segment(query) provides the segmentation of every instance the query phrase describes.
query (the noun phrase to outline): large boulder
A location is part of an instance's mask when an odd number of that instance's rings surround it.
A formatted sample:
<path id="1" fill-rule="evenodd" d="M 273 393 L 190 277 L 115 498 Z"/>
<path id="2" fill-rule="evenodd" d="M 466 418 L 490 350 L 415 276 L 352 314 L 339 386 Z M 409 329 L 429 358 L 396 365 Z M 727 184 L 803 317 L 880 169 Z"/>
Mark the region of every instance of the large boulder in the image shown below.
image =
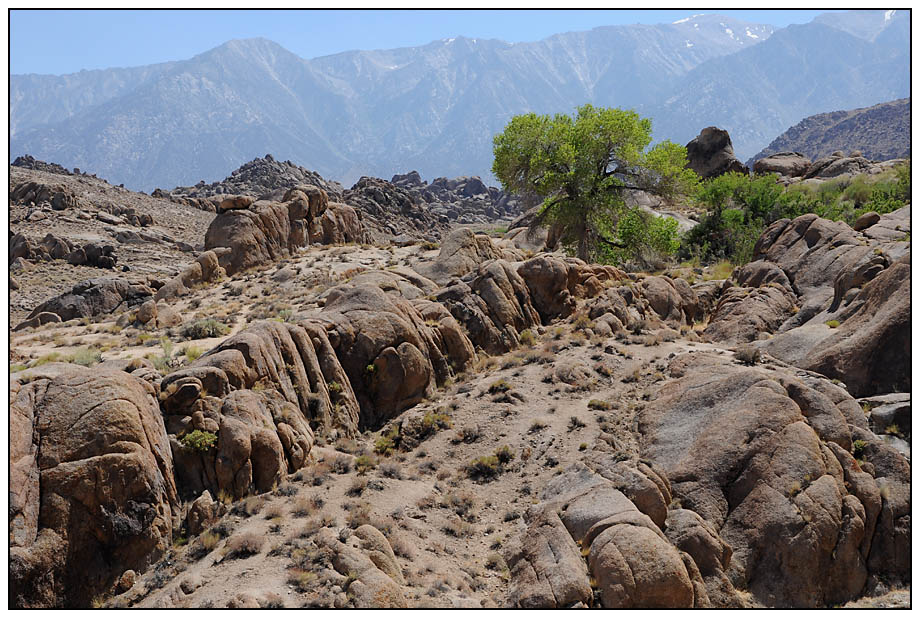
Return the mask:
<path id="1" fill-rule="evenodd" d="M 528 287 L 513 266 L 504 260 L 494 260 L 483 264 L 462 280 L 456 280 L 435 294 L 435 300 L 447 308 L 450 313 L 463 327 L 472 343 L 491 354 L 501 354 L 518 346 L 520 333 L 540 323 L 540 317 L 532 303 Z"/>
<path id="2" fill-rule="evenodd" d="M 246 206 L 221 212 L 211 223 L 205 235 L 205 249 L 226 247 L 232 250 L 220 259 L 228 275 L 250 268 L 262 266 L 290 255 L 298 248 L 313 243 L 365 242 L 366 236 L 360 217 L 354 209 L 344 204 L 330 204 L 327 193 L 322 189 L 312 186 L 298 186 L 286 191 L 283 202 L 260 200 Z"/>
<path id="3" fill-rule="evenodd" d="M 814 325 L 821 332 L 817 340 L 800 337 L 799 329 L 791 329 L 767 344 L 765 349 L 772 354 L 797 365 L 843 381 L 854 396 L 864 396 L 895 391 L 909 392 L 911 388 L 911 355 L 910 336 L 911 326 L 910 295 L 910 254 L 907 254 L 865 285 L 850 303 L 841 310 L 837 317 L 838 327 L 832 328 L 822 325 Z"/>
<path id="4" fill-rule="evenodd" d="M 823 378 L 782 369 L 745 368 L 713 353 L 693 353 L 673 358 L 669 371 L 676 380 L 666 383 L 639 416 L 642 457 L 664 469 L 674 495 L 684 508 L 699 514 L 733 551 L 727 572 L 735 589 L 748 590 L 757 604 L 784 607 L 816 607 L 845 602 L 861 594 L 870 573 L 880 573 L 899 581 L 909 576 L 909 568 L 895 548 L 899 543 L 908 545 L 906 499 L 897 492 L 910 485 L 909 464 L 862 427 L 866 421 L 852 397 Z M 857 437 L 885 462 L 884 471 L 873 465 L 861 470 L 852 455 Z M 885 527 L 880 526 L 880 494 L 899 496 Z M 873 567 L 869 552 L 877 552 L 879 565 L 889 558 L 897 566 Z"/>
<path id="5" fill-rule="evenodd" d="M 598 295 L 604 288 L 604 283 L 627 279 L 625 273 L 611 266 L 589 265 L 576 258 L 564 258 L 552 255 L 541 254 L 519 265 L 517 270 L 529 289 L 533 304 L 545 324 L 558 317 L 567 317 L 573 313 L 578 299 L 592 298 Z"/>
<path id="6" fill-rule="evenodd" d="M 377 428 L 400 412 L 429 396 L 452 375 L 451 367 L 438 345 L 439 337 L 432 326 L 428 325 L 414 306 L 402 297 L 386 293 L 377 286 L 365 284 L 358 285 L 344 284 L 332 289 L 327 295 L 324 309 L 319 318 L 325 324 L 329 339 L 353 389 L 361 410 L 360 427 Z M 462 371 L 466 365 L 460 364 L 455 370 Z"/>
<path id="7" fill-rule="evenodd" d="M 187 295 L 194 287 L 205 283 L 217 281 L 226 275 L 226 271 L 220 264 L 221 259 L 230 253 L 231 249 L 224 247 L 220 247 L 213 250 L 202 252 L 194 262 L 187 267 L 178 275 L 167 282 L 156 291 L 155 298 L 158 302 L 170 300 Z"/>
<path id="8" fill-rule="evenodd" d="M 735 157 L 730 137 L 727 131 L 713 126 L 704 128 L 699 135 L 687 144 L 688 167 L 693 170 L 704 179 L 715 177 L 728 172 L 747 173 L 747 168 Z"/>
<path id="9" fill-rule="evenodd" d="M 462 277 L 475 269 L 481 264 L 489 260 L 500 259 L 504 256 L 502 251 L 495 246 L 489 236 L 481 234 L 475 234 L 467 228 L 459 228 L 448 235 L 442 242 L 438 257 L 431 263 L 419 264 L 416 268 L 421 274 L 442 285 L 447 284 L 451 279 Z"/>
<path id="10" fill-rule="evenodd" d="M 12 376 L 10 415 L 10 605 L 16 607 L 88 607 L 95 596 L 108 592 L 125 570 L 143 570 L 170 547 L 173 517 L 178 513 L 171 452 L 152 386 L 121 371 L 53 363 Z"/>
<path id="11" fill-rule="evenodd" d="M 709 606 L 709 601 L 704 584 L 690 556 L 684 557 L 662 532 L 671 495 L 667 479 L 644 464 L 596 452 L 584 462 L 571 466 L 547 485 L 542 494 L 543 502 L 528 512 L 529 526 L 506 552 L 512 580 L 507 603 L 516 607 L 569 607 L 577 604 L 594 605 L 589 576 L 595 581 L 601 606 L 612 608 Z"/>
<path id="12" fill-rule="evenodd" d="M 849 156 L 845 156 L 843 152 L 839 151 L 828 156 L 820 158 L 813 162 L 804 174 L 804 178 L 831 178 L 846 174 L 851 175 L 865 173 L 872 167 L 872 163 L 860 155 L 854 153 Z"/>
<path id="13" fill-rule="evenodd" d="M 803 177 L 811 165 L 811 161 L 800 153 L 794 152 L 780 152 L 765 157 L 755 162 L 753 166 L 753 170 L 755 174 L 775 173 L 787 177 Z"/>
<path id="14" fill-rule="evenodd" d="M 45 312 L 57 314 L 63 321 L 111 313 L 117 310 L 133 308 L 140 305 L 153 296 L 154 291 L 146 285 L 138 284 L 119 278 L 98 278 L 84 281 L 77 284 L 68 292 L 43 302 L 30 313 L 29 319 Z"/>

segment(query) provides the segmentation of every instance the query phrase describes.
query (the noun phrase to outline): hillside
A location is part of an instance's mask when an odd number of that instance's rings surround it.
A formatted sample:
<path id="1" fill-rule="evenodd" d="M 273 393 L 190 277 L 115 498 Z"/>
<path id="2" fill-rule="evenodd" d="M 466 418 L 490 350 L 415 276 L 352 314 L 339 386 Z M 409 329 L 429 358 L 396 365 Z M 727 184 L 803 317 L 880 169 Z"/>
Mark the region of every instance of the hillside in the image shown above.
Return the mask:
<path id="1" fill-rule="evenodd" d="M 731 131 L 738 157 L 746 159 L 779 132 L 805 116 L 831 108 L 850 109 L 908 95 L 909 78 L 909 20 L 904 12 L 862 11 L 836 20 L 780 29 L 707 14 L 672 24 L 601 27 L 589 31 L 559 34 L 537 42 L 517 43 L 459 37 L 412 48 L 347 52 L 306 61 L 266 39 L 232 41 L 185 61 L 134 69 L 60 76 L 11 76 L 11 158 L 25 154 L 98 173 L 114 183 L 146 191 L 224 177 L 231 170 L 264 153 L 304 163 L 324 176 L 350 186 L 364 174 L 384 178 L 413 169 L 425 177 L 474 175 L 490 180 L 491 138 L 515 114 L 569 112 L 582 103 L 634 108 L 653 118 L 656 138 L 686 143 L 705 126 L 716 125 Z"/>
<path id="2" fill-rule="evenodd" d="M 32 158 L 10 167 L 9 606 L 17 608 L 611 608 L 909 607 L 911 596 L 911 349 L 910 246 L 911 206 L 861 215 L 852 225 L 807 214 L 777 220 L 761 233 L 751 261 L 736 268 L 673 263 L 655 274 L 572 259 L 520 227 L 480 235 L 443 214 L 461 198 L 487 203 L 494 193 L 475 177 L 423 181 L 414 171 L 385 180 L 366 176 L 345 192 L 308 169 L 267 156 L 249 162 L 223 181 L 150 197 Z M 408 237 L 376 239 L 374 227 L 416 219 L 417 210 L 444 226 L 439 242 Z"/>
<path id="3" fill-rule="evenodd" d="M 882 161 L 898 158 L 910 158 L 911 116 L 910 98 L 883 103 L 866 108 L 817 114 L 804 119 L 784 132 L 746 163 L 750 167 L 758 159 L 780 152 L 800 152 L 813 161 L 837 151 L 849 152 L 857 149 L 868 159 Z"/>

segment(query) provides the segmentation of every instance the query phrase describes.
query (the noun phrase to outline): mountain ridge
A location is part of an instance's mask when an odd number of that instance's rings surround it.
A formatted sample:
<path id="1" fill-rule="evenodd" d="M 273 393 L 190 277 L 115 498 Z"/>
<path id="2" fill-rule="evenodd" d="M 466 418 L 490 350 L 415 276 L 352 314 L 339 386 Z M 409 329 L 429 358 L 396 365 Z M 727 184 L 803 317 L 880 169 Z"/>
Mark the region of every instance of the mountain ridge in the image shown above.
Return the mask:
<path id="1" fill-rule="evenodd" d="M 710 123 L 728 128 L 742 158 L 805 115 L 831 107 L 852 107 L 879 102 L 865 100 L 867 88 L 854 92 L 867 72 L 860 64 L 842 96 L 816 110 L 774 96 L 769 105 L 782 105 L 763 120 L 753 111 L 756 99 L 739 93 L 746 84 L 726 84 L 742 108 L 722 119 L 707 117 L 705 102 L 686 99 L 702 90 L 693 76 L 718 81 L 720 68 L 740 53 L 755 59 L 733 70 L 736 75 L 752 71 L 750 64 L 765 56 L 749 53 L 771 43 L 779 29 L 717 16 L 699 16 L 677 24 L 598 27 L 590 31 L 556 34 L 537 42 L 508 43 L 493 39 L 454 37 L 411 48 L 342 52 L 306 61 L 269 39 L 232 40 L 192 58 L 164 66 L 130 88 L 115 89 L 87 102 L 71 95 L 70 107 L 58 109 L 59 122 L 34 125 L 42 119 L 36 115 L 20 120 L 18 110 L 47 95 L 25 93 L 28 82 L 11 75 L 11 102 L 16 98 L 19 107 L 11 107 L 10 157 L 25 154 L 95 171 L 111 180 L 148 191 L 157 186 L 191 185 L 203 178 L 215 179 L 266 151 L 298 162 L 347 185 L 363 175 L 385 177 L 414 168 L 426 176 L 478 175 L 490 179 L 491 139 L 513 115 L 524 112 L 569 113 L 582 102 L 631 108 L 652 117 L 656 139 L 667 138 L 684 143 Z M 894 17 L 873 43 L 845 34 L 863 46 L 893 46 L 886 34 L 901 17 Z M 871 88 L 892 98 L 903 95 L 887 86 Z M 892 80 L 903 73 L 895 60 Z"/>

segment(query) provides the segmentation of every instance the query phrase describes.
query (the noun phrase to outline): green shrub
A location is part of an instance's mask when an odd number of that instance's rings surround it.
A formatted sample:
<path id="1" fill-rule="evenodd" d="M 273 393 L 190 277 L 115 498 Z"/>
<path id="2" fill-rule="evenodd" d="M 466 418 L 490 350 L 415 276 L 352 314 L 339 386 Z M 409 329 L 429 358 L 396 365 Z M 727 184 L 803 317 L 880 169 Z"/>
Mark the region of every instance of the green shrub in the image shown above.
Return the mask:
<path id="1" fill-rule="evenodd" d="M 606 245 L 600 249 L 605 261 L 617 264 L 634 264 L 644 269 L 655 268 L 661 265 L 677 252 L 680 245 L 677 220 L 671 217 L 654 215 L 646 212 L 639 208 L 628 208 L 621 214 L 616 226 L 613 245 Z"/>
<path id="2" fill-rule="evenodd" d="M 491 479 L 497 477 L 500 472 L 500 464 L 496 456 L 482 456 L 471 461 L 467 468 L 467 472 L 470 477 L 474 479 Z"/>
<path id="3" fill-rule="evenodd" d="M 80 348 L 76 352 L 67 358 L 68 362 L 88 367 L 98 363 L 102 360 L 101 352 L 94 348 Z"/>
<path id="4" fill-rule="evenodd" d="M 593 410 L 608 410 L 612 408 L 611 404 L 606 401 L 593 399 L 588 402 L 587 407 Z"/>
<path id="5" fill-rule="evenodd" d="M 189 339 L 198 339 L 213 338 L 225 335 L 229 332 L 229 328 L 224 324 L 212 318 L 198 320 L 184 327 L 182 331 L 183 336 Z"/>
<path id="6" fill-rule="evenodd" d="M 521 345 L 529 347 L 533 346 L 537 341 L 536 337 L 530 329 L 526 329 L 520 333 L 519 338 Z"/>
<path id="7" fill-rule="evenodd" d="M 869 442 L 859 439 L 853 441 L 852 445 L 853 449 L 853 454 L 856 459 L 862 459 L 865 449 Z"/>
<path id="8" fill-rule="evenodd" d="M 374 452 L 380 455 L 389 456 L 394 452 L 398 446 L 400 436 L 399 435 L 399 426 L 394 424 L 389 431 L 377 438 L 374 445 Z"/>
<path id="9" fill-rule="evenodd" d="M 217 435 L 213 433 L 195 429 L 181 438 L 180 443 L 185 447 L 202 453 L 207 452 L 216 446 L 217 439 Z"/>
<path id="10" fill-rule="evenodd" d="M 838 320 L 829 320 L 824 323 L 828 326 L 833 329 L 839 327 L 840 323 Z"/>
<path id="11" fill-rule="evenodd" d="M 188 362 L 193 362 L 199 358 L 203 354 L 203 350 L 198 346 L 193 345 L 189 345 L 184 348 L 184 354 Z"/>

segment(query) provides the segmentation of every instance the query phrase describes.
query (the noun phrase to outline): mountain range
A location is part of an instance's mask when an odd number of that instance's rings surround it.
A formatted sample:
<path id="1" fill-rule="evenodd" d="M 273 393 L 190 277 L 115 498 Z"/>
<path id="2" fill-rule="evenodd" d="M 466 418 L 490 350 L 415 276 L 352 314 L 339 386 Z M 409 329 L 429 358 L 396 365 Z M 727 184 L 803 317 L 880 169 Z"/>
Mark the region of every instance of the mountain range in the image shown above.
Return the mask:
<path id="1" fill-rule="evenodd" d="M 737 156 L 744 160 L 803 117 L 834 109 L 850 109 L 910 95 L 909 13 L 904 11 L 853 11 L 821 15 L 811 23 L 779 29 L 714 15 L 699 15 L 670 24 L 599 27 L 589 31 L 558 34 L 538 42 L 518 43 L 458 37 L 411 48 L 346 52 L 306 61 L 267 39 L 234 40 L 187 60 L 140 67 L 86 71 L 64 76 L 10 75 L 10 157 L 25 154 L 92 171 L 114 183 L 145 191 L 223 177 L 242 163 L 270 151 L 349 185 L 362 175 L 385 177 L 415 168 L 425 178 L 477 174 L 490 181 L 491 139 L 518 112 L 571 113 L 580 103 L 633 108 L 652 119 L 656 138 L 686 143 L 708 124 L 729 130 Z"/>
<path id="2" fill-rule="evenodd" d="M 805 118 L 779 136 L 746 163 L 750 167 L 758 159 L 780 152 L 798 152 L 813 160 L 827 156 L 836 151 L 850 152 L 857 149 L 868 159 L 882 161 L 898 158 L 909 158 L 911 153 L 910 132 L 911 123 L 910 108 L 910 97 L 854 110 L 829 112 Z"/>

